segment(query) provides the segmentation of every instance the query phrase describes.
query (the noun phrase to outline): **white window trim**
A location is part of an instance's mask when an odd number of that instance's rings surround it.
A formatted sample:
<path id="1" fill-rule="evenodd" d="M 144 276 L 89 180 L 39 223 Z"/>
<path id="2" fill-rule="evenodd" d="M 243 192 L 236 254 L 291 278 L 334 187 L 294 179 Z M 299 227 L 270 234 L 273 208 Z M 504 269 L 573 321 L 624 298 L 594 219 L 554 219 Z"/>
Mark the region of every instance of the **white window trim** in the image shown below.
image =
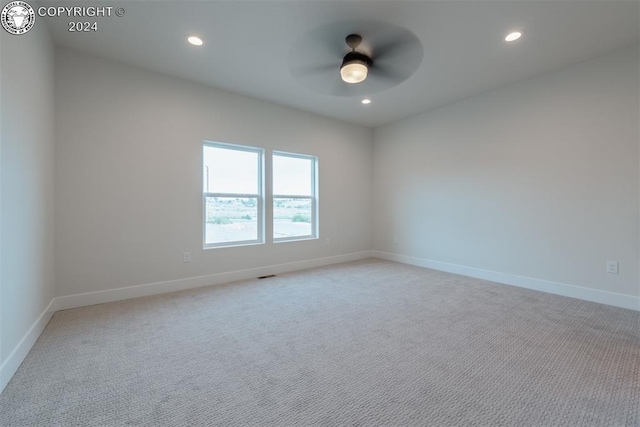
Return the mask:
<path id="1" fill-rule="evenodd" d="M 264 195 L 264 162 L 265 154 L 263 148 L 235 144 L 209 141 L 203 141 L 203 148 L 208 147 L 225 149 L 239 151 L 244 151 L 258 154 L 257 166 L 258 170 L 258 194 L 231 193 L 209 192 L 205 192 L 205 188 L 202 189 L 203 193 L 202 204 L 202 215 L 203 249 L 208 249 L 249 245 L 264 244 L 265 240 L 264 226 L 265 222 Z M 210 197 L 254 198 L 257 198 L 257 239 L 212 243 L 206 243 L 206 199 Z M 204 158 L 202 164 L 203 169 L 201 176 L 204 176 Z"/>
<path id="2" fill-rule="evenodd" d="M 312 193 L 310 196 L 302 195 L 292 195 L 271 193 L 271 203 L 275 205 L 274 201 L 279 198 L 298 199 L 311 199 L 311 234 L 299 236 L 277 238 L 272 235 L 273 243 L 279 243 L 303 240 L 313 240 L 319 238 L 318 215 L 318 156 L 279 151 L 272 151 L 271 156 L 271 187 L 273 190 L 273 157 L 277 156 L 297 158 L 311 161 L 311 187 Z M 274 229 L 274 219 L 272 214 L 271 222 Z"/>

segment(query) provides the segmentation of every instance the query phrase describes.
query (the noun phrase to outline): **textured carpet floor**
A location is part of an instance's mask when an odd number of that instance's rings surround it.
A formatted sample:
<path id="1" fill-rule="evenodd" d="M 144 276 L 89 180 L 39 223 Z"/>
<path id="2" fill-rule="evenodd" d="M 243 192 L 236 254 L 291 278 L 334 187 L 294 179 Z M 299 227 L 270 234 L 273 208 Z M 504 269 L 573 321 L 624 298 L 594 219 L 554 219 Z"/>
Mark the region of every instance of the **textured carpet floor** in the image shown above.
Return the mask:
<path id="1" fill-rule="evenodd" d="M 282 275 L 273 279 L 256 280 L 57 312 L 0 398 L 0 426 L 181 426 L 222 425 L 226 426 L 383 425 L 640 426 L 640 313 L 395 263 L 372 259 Z"/>

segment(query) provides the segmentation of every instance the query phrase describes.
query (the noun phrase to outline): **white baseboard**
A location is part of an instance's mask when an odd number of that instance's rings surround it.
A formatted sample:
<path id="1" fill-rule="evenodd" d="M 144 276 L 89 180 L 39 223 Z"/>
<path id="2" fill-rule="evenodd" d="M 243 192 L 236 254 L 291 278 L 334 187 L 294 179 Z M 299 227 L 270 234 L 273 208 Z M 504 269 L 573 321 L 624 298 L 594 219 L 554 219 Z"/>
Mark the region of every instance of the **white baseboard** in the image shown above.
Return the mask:
<path id="1" fill-rule="evenodd" d="M 268 266 L 189 278 L 145 284 L 128 287 L 56 297 L 54 307 L 55 311 L 134 298 L 184 290 L 250 279 L 265 275 L 278 274 L 339 263 L 353 261 L 372 257 L 372 251 L 364 251 L 355 253 Z"/>
<path id="2" fill-rule="evenodd" d="M 22 363 L 53 315 L 55 311 L 54 307 L 55 303 L 55 297 L 45 309 L 9 355 L 5 361 L 0 367 L 0 393 L 2 392 Z"/>
<path id="3" fill-rule="evenodd" d="M 615 293 L 572 285 L 510 274 L 486 270 L 409 256 L 379 251 L 372 251 L 372 255 L 378 258 L 417 266 L 477 278 L 505 284 L 579 299 L 599 303 L 640 311 L 640 297 Z"/>
<path id="4" fill-rule="evenodd" d="M 441 262 L 403 255 L 377 251 L 361 252 L 276 265 L 183 279 L 146 284 L 109 290 L 85 293 L 54 298 L 41 314 L 11 353 L 7 359 L 0 367 L 0 393 L 2 392 L 25 358 L 55 312 L 61 310 L 133 298 L 220 284 L 249 279 L 264 275 L 277 274 L 374 257 L 388 260 L 487 280 L 584 300 L 640 311 L 640 298 L 631 296 L 560 283 Z"/>

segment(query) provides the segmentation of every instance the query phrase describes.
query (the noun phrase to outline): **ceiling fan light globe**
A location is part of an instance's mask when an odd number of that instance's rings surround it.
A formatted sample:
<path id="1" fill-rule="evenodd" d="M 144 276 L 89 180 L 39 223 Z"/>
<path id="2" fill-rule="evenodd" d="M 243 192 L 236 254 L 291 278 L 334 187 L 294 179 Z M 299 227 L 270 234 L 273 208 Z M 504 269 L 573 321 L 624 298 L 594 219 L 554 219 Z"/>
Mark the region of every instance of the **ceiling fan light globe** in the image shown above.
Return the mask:
<path id="1" fill-rule="evenodd" d="M 343 65 L 340 70 L 341 77 L 344 82 L 349 83 L 359 83 L 363 81 L 367 78 L 368 71 L 368 67 L 364 64 L 359 62 L 352 62 Z"/>

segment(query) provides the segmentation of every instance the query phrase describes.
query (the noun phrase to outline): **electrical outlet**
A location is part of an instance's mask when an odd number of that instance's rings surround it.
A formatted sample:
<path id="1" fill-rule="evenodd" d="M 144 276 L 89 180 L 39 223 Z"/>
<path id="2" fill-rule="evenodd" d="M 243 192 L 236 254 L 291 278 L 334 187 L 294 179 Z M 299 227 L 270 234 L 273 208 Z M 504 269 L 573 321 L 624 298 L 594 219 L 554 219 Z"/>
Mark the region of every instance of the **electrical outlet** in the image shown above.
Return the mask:
<path id="1" fill-rule="evenodd" d="M 190 263 L 191 261 L 191 256 L 190 252 L 184 252 L 183 255 L 183 262 L 186 263 Z"/>
<path id="2" fill-rule="evenodd" d="M 330 243 L 330 238 L 326 238 L 325 241 L 325 246 L 328 246 L 326 247 L 330 246 L 331 242 Z"/>
<path id="3" fill-rule="evenodd" d="M 619 263 L 616 261 L 607 261 L 606 269 L 607 273 L 612 274 L 618 274 L 619 272 Z"/>

